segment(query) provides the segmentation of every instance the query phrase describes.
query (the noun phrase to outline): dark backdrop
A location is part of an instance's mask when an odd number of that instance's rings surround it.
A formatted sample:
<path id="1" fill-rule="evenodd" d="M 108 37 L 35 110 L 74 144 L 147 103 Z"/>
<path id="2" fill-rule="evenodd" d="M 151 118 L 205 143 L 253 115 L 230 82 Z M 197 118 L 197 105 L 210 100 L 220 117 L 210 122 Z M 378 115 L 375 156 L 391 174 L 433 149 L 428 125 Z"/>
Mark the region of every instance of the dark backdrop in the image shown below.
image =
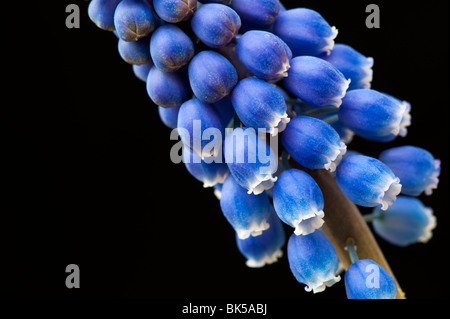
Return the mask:
<path id="1" fill-rule="evenodd" d="M 113 34 L 98 29 L 87 17 L 88 1 L 75 1 L 81 8 L 81 29 L 65 29 L 66 1 L 53 9 L 48 21 L 34 20 L 38 40 L 26 44 L 30 58 L 27 70 L 15 83 L 19 88 L 24 85 L 33 89 L 20 91 L 16 96 L 19 114 L 7 136 L 12 148 L 11 180 L 4 194 L 9 205 L 5 213 L 11 219 L 4 226 L 6 256 L 2 262 L 9 268 L 4 274 L 3 288 L 6 297 L 50 298 L 244 298 L 311 299 L 345 298 L 343 281 L 320 294 L 306 293 L 290 272 L 286 256 L 275 264 L 259 269 L 248 269 L 235 244 L 234 232 L 221 213 L 218 200 L 186 171 L 183 164 L 172 164 L 168 154 L 174 142 L 169 140 L 170 130 L 161 123 L 156 107 L 147 96 L 145 84 L 135 77 L 130 66 L 122 61 L 117 51 L 117 39 Z M 365 7 L 373 1 L 347 1 L 301 1 L 301 6 L 318 10 L 330 24 L 339 28 L 337 42 L 349 44 L 362 53 L 375 58 L 373 88 L 391 94 L 412 104 L 412 123 L 407 136 L 385 145 L 356 138 L 348 147 L 376 157 L 383 149 L 399 145 L 412 144 L 426 148 L 443 161 L 440 188 L 430 197 L 420 196 L 424 203 L 434 209 L 438 222 L 432 241 L 400 249 L 376 237 L 408 298 L 448 298 L 445 259 L 448 242 L 449 76 L 448 1 L 429 1 L 418 4 L 408 1 L 376 1 L 381 10 L 381 29 L 365 28 Z M 65 286 L 65 266 L 76 263 L 81 269 L 81 288 L 69 290 Z M 295 1 L 285 2 L 287 8 L 296 7 Z"/>

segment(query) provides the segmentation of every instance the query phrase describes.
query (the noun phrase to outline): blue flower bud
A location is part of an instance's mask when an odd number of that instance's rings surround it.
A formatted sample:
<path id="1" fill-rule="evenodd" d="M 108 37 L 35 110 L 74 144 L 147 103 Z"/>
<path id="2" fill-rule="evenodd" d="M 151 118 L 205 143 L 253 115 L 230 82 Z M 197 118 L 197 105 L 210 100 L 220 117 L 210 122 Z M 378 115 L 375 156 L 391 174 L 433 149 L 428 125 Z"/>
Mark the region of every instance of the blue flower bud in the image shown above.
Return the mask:
<path id="1" fill-rule="evenodd" d="M 168 127 L 174 130 L 177 126 L 177 120 L 180 107 L 181 106 L 177 106 L 168 108 L 158 106 L 158 111 L 161 119 L 164 124 Z"/>
<path id="2" fill-rule="evenodd" d="M 266 82 L 256 78 L 247 78 L 240 81 L 236 86 L 232 93 L 231 98 L 235 111 L 244 125 L 256 129 L 261 128 L 265 128 L 273 135 L 283 131 L 290 120 L 287 114 L 287 109 L 284 97 L 280 91 L 274 86 Z"/>
<path id="3" fill-rule="evenodd" d="M 257 29 L 266 28 L 272 25 L 278 17 L 278 13 L 280 9 L 280 5 L 279 0 L 261 0 L 257 1 L 251 0 L 233 0 L 231 3 L 231 7 L 237 12 L 242 20 L 242 23 L 249 27 L 253 29 Z"/>
<path id="4" fill-rule="evenodd" d="M 212 105 L 218 114 L 221 119 L 223 127 L 227 127 L 234 115 L 234 109 L 230 98 L 228 96 L 214 103 L 212 103 Z"/>
<path id="5" fill-rule="evenodd" d="M 211 51 L 203 51 L 194 56 L 189 65 L 189 81 L 195 96 L 202 101 L 208 103 L 213 103 L 218 101 L 229 94 L 236 84 L 238 80 L 237 73 L 233 65 L 224 57 L 218 53 Z"/>
<path id="6" fill-rule="evenodd" d="M 232 175 L 241 186 L 248 190 L 248 194 L 254 193 L 256 195 L 261 193 L 265 190 L 272 188 L 277 178 L 272 175 L 277 171 L 278 163 L 276 156 L 270 146 L 266 143 L 264 139 L 258 136 L 255 130 L 251 128 L 244 127 L 235 129 L 225 137 L 225 159 Z"/>
<path id="7" fill-rule="evenodd" d="M 136 41 L 141 38 L 150 34 L 156 27 L 156 19 L 148 2 L 144 0 L 122 0 L 117 7 L 114 14 L 114 25 L 118 35 L 122 40 L 130 42 L 131 41 Z"/>
<path id="8" fill-rule="evenodd" d="M 406 127 L 410 125 L 410 105 L 390 96 L 371 89 L 358 89 L 349 91 L 343 99 L 342 104 L 339 110 L 339 120 L 358 135 L 366 139 L 385 142 L 393 140 L 398 135 L 404 137 L 407 133 Z"/>
<path id="9" fill-rule="evenodd" d="M 355 154 L 344 158 L 338 167 L 336 173 L 336 179 L 340 188 L 351 201 L 358 205 L 368 207 L 374 207 L 380 205 L 382 210 L 385 210 L 396 201 L 396 196 L 400 193 L 402 186 L 398 177 L 395 176 L 391 169 L 380 161 L 374 158 L 362 155 Z"/>
<path id="10" fill-rule="evenodd" d="M 384 151 L 380 154 L 379 159 L 387 165 L 393 171 L 395 175 L 399 177 L 402 184 L 402 193 L 407 195 L 416 196 L 420 195 L 423 191 L 427 195 L 431 195 L 433 190 L 437 188 L 439 182 L 440 168 L 440 160 L 433 157 L 433 155 L 426 150 L 415 146 L 402 146 L 389 149 Z"/>
<path id="11" fill-rule="evenodd" d="M 207 4 L 199 7 L 199 8 L 192 17 L 191 24 L 192 29 L 199 39 L 208 46 L 212 48 L 218 48 L 227 45 L 237 34 L 241 26 L 241 21 L 239 15 L 234 10 L 227 6 L 222 4 Z"/>
<path id="12" fill-rule="evenodd" d="M 189 173 L 193 176 L 198 180 L 203 182 L 203 188 L 212 187 L 219 183 L 223 183 L 229 174 L 228 166 L 224 163 L 221 153 L 219 157 L 210 157 L 203 159 L 190 149 L 186 146 L 184 146 L 182 156 L 183 154 L 183 161 Z"/>
<path id="13" fill-rule="evenodd" d="M 121 1 L 122 0 L 92 0 L 89 5 L 88 10 L 88 15 L 91 20 L 100 28 L 104 30 L 111 31 L 115 31 L 114 22 L 114 13 L 116 8 Z"/>
<path id="14" fill-rule="evenodd" d="M 226 5 L 229 5 L 230 4 L 232 0 L 204 0 L 200 2 L 204 4 L 211 3 L 218 3 Z"/>
<path id="15" fill-rule="evenodd" d="M 257 31 L 249 31 L 240 37 L 239 41 L 236 47 L 236 53 L 239 59 L 250 72 L 257 77 L 263 80 L 274 81 L 286 76 L 290 66 L 290 60 L 292 56 L 291 50 L 289 48 L 280 38 L 269 32 L 255 30 Z"/>
<path id="16" fill-rule="evenodd" d="M 325 53 L 321 54 L 319 57 L 329 62 L 340 71 L 341 71 L 345 78 L 352 79 L 348 90 L 359 89 L 370 89 L 373 75 L 372 68 L 374 61 L 371 57 L 366 57 L 348 45 L 342 44 L 336 44 L 329 55 Z"/>
<path id="17" fill-rule="evenodd" d="M 298 8 L 279 13 L 278 17 L 274 24 L 274 33 L 284 40 L 291 49 L 294 56 L 306 55 L 317 56 L 324 52 L 328 54 L 333 48 L 334 44 L 334 40 L 338 33 L 336 28 L 329 25 L 320 14 L 313 10 L 302 8 Z"/>
<path id="18" fill-rule="evenodd" d="M 307 285 L 304 290 L 316 293 L 324 291 L 326 287 L 329 287 L 340 281 L 340 276 L 335 276 L 339 265 L 339 261 L 334 247 L 320 229 L 310 234 L 297 236 L 293 233 L 288 242 L 287 249 L 288 259 L 291 270 L 298 282 Z"/>
<path id="19" fill-rule="evenodd" d="M 303 171 L 295 169 L 289 169 L 279 175 L 273 189 L 273 204 L 276 212 L 281 220 L 295 229 L 294 233 L 297 235 L 306 235 L 311 233 L 320 228 L 324 223 L 323 219 L 324 215 L 323 209 L 324 207 L 324 201 L 322 193 L 319 187 L 312 177 Z"/>
<path id="20" fill-rule="evenodd" d="M 177 70 L 188 63 L 194 55 L 194 45 L 190 38 L 179 28 L 175 25 L 167 24 L 166 25 L 159 27 L 152 35 L 150 43 L 150 51 L 153 62 L 157 68 L 164 72 L 172 72 Z"/>
<path id="21" fill-rule="evenodd" d="M 149 62 L 149 63 L 141 65 L 132 64 L 133 71 L 136 77 L 142 81 L 145 82 L 147 81 L 149 70 L 153 67 L 153 63 L 151 62 Z"/>
<path id="22" fill-rule="evenodd" d="M 310 56 L 302 56 L 291 59 L 291 66 L 288 72 L 288 77 L 283 81 L 286 88 L 293 94 L 306 103 L 316 106 L 333 106 L 338 107 L 342 104 L 342 99 L 345 95 L 350 82 L 350 80 L 346 80 L 342 73 L 330 63 L 322 59 Z"/>
<path id="23" fill-rule="evenodd" d="M 253 236 L 246 239 L 240 239 L 238 235 L 236 234 L 237 245 L 239 250 L 247 259 L 246 264 L 248 267 L 257 268 L 265 266 L 267 264 L 271 264 L 277 261 L 283 255 L 282 248 L 286 240 L 284 230 L 281 222 L 273 211 L 267 221 L 269 223 L 270 227 L 259 236 L 253 237 Z"/>
<path id="24" fill-rule="evenodd" d="M 378 207 L 374 209 L 373 214 L 378 217 L 372 221 L 373 227 L 376 233 L 385 240 L 395 245 L 404 246 L 419 242 L 424 243 L 428 242 L 432 236 L 432 231 L 436 226 L 436 218 L 433 214 L 433 210 L 429 207 L 425 207 L 423 203 L 416 198 L 407 197 L 403 196 L 399 196 L 394 204 L 387 209 L 383 214 Z"/>
<path id="25" fill-rule="evenodd" d="M 153 5 L 156 12 L 160 18 L 167 22 L 172 23 L 176 23 L 189 18 L 193 14 L 197 7 L 197 0 L 153 0 Z"/>
<path id="26" fill-rule="evenodd" d="M 273 209 L 267 196 L 264 192 L 258 195 L 252 195 L 247 193 L 246 189 L 239 185 L 232 176 L 228 176 L 222 186 L 222 193 L 220 201 L 221 210 L 228 221 L 232 226 L 240 239 L 245 239 L 250 236 L 259 236 L 270 227 L 268 221 Z"/>
<path id="27" fill-rule="evenodd" d="M 224 129 L 220 117 L 217 113 L 212 105 L 203 102 L 197 99 L 192 99 L 183 103 L 179 109 L 177 124 L 178 132 L 183 143 L 203 158 L 212 156 L 216 157 L 220 155 L 221 157 L 222 141 L 224 134 Z M 212 149 L 204 148 L 210 143 L 216 143 Z"/>
<path id="28" fill-rule="evenodd" d="M 347 297 L 349 299 L 395 299 L 397 292 L 397 287 L 393 278 L 380 266 L 376 262 L 366 259 L 359 260 L 351 265 L 347 270 L 344 277 Z"/>
<path id="29" fill-rule="evenodd" d="M 313 169 L 320 169 L 324 168 L 333 172 L 346 151 L 346 145 L 340 141 L 340 136 L 328 123 L 316 118 L 304 116 L 298 116 L 290 121 L 282 135 L 282 144 L 291 156 L 300 164 L 305 167 Z"/>
<path id="30" fill-rule="evenodd" d="M 150 37 L 148 36 L 138 40 L 134 42 L 127 42 L 119 38 L 118 45 L 118 50 L 120 55 L 125 62 L 132 64 L 142 65 L 151 62 L 150 50 L 149 47 Z"/>
<path id="31" fill-rule="evenodd" d="M 191 98 L 192 93 L 186 79 L 180 70 L 176 72 L 166 73 L 161 71 L 154 66 L 149 71 L 147 82 L 147 90 L 148 94 L 154 103 L 160 106 L 169 107 L 180 106 L 185 101 Z"/>

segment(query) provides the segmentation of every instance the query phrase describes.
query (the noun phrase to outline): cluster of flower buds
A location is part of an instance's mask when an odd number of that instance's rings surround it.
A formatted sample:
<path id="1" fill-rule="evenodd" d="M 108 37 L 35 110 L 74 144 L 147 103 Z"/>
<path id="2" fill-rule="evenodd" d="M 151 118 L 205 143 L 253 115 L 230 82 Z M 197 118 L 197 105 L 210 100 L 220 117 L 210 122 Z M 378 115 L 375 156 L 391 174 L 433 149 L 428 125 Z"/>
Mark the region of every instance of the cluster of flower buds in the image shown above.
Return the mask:
<path id="1" fill-rule="evenodd" d="M 326 220 L 323 191 L 314 179 L 301 168 L 329 171 L 346 197 L 357 205 L 374 208 L 373 214 L 365 216 L 380 236 L 393 244 L 403 246 L 416 242 L 427 242 L 436 223 L 432 210 L 413 197 L 424 193 L 428 196 L 437 186 L 441 163 L 425 150 L 411 145 L 385 150 L 377 159 L 346 149 L 354 135 L 371 141 L 388 142 L 399 136 L 405 137 L 411 121 L 410 104 L 384 93 L 371 89 L 373 58 L 365 56 L 347 44 L 334 44 L 338 32 L 316 11 L 304 8 L 287 9 L 277 0 L 91 0 L 88 14 L 97 27 L 114 32 L 118 38 L 118 51 L 123 60 L 132 65 L 136 77 L 145 82 L 149 98 L 157 105 L 162 122 L 176 131 L 182 142 L 183 160 L 188 171 L 206 187 L 213 187 L 224 216 L 236 233 L 237 247 L 246 258 L 248 267 L 260 267 L 274 262 L 281 257 L 286 238 L 286 229 L 293 229 L 287 244 L 287 255 L 292 273 L 307 291 L 320 292 L 340 281 L 339 260 L 335 248 L 320 229 Z M 359 260 L 356 255 L 357 242 L 349 241 L 348 250 L 353 263 L 344 274 L 347 298 L 395 298 L 397 293 L 396 283 L 388 272 L 372 260 Z M 289 159 L 300 165 L 291 169 Z M 278 136 L 283 148 L 278 150 Z"/>

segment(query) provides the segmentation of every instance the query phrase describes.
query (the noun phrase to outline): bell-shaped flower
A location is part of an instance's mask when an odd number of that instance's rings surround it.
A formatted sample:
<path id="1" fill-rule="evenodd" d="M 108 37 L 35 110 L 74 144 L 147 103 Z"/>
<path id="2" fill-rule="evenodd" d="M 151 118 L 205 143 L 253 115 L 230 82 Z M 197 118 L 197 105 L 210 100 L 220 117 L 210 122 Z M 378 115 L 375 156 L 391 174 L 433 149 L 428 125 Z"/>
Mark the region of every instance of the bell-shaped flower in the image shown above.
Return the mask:
<path id="1" fill-rule="evenodd" d="M 395 282 L 391 275 L 374 261 L 367 259 L 363 259 L 357 261 L 350 266 L 347 270 L 344 277 L 346 293 L 348 299 L 395 299 L 397 292 L 397 287 Z"/>
<path id="2" fill-rule="evenodd" d="M 192 90 L 197 98 L 202 101 L 208 103 L 213 103 L 218 101 L 231 93 L 232 90 L 238 81 L 237 71 L 234 67 L 225 57 L 218 53 L 213 51 L 202 51 L 194 56 L 194 57 L 189 64 L 189 80 Z"/>
<path id="3" fill-rule="evenodd" d="M 167 73 L 160 70 L 154 65 L 149 72 L 146 84 L 148 94 L 153 102 L 158 105 L 164 107 L 172 107 L 179 106 L 184 102 L 188 100 L 192 97 L 192 92 L 186 77 L 183 72 L 183 69 L 173 72 Z"/>
<path id="4" fill-rule="evenodd" d="M 88 10 L 88 15 L 91 20 L 101 29 L 109 31 L 115 31 L 114 20 L 114 15 L 116 8 L 121 1 L 122 0 L 92 0 L 89 5 Z"/>
<path id="5" fill-rule="evenodd" d="M 222 186 L 220 202 L 221 209 L 225 217 L 234 229 L 240 239 L 245 239 L 251 236 L 259 236 L 270 227 L 268 221 L 272 212 L 273 208 L 266 193 L 262 193 L 257 195 L 248 194 L 246 189 L 239 185 L 236 181 L 233 176 L 229 175 L 226 179 Z"/>
<path id="6" fill-rule="evenodd" d="M 283 131 L 290 120 L 287 114 L 287 109 L 284 97 L 280 91 L 274 86 L 266 82 L 256 78 L 247 78 L 240 81 L 236 86 L 232 93 L 231 97 L 232 103 L 237 114 L 244 125 L 256 129 L 261 128 L 265 128 L 273 135 Z"/>
<path id="7" fill-rule="evenodd" d="M 261 29 L 266 28 L 272 25 L 277 19 L 280 8 L 280 4 L 279 0 L 261 0 L 257 1 L 251 0 L 233 0 L 230 5 L 239 15 L 242 19 L 242 23 L 247 27 L 253 29 Z"/>
<path id="8" fill-rule="evenodd" d="M 345 78 L 351 80 L 348 90 L 359 89 L 370 89 L 373 75 L 372 67 L 374 62 L 372 57 L 366 57 L 348 45 L 342 44 L 336 44 L 329 55 L 325 54 L 320 55 L 321 58 L 329 62 L 340 71 L 341 71 Z"/>
<path id="9" fill-rule="evenodd" d="M 320 228 L 324 222 L 323 220 L 324 214 L 323 210 L 324 206 L 324 201 L 322 193 L 319 187 L 312 177 L 305 172 L 297 169 L 289 169 L 280 174 L 273 188 L 273 204 L 276 212 L 281 220 L 295 229 L 294 233 L 297 235 L 306 235 L 311 233 Z"/>
<path id="10" fill-rule="evenodd" d="M 275 81 L 288 75 L 287 71 L 290 69 L 290 59 L 293 57 L 291 51 L 284 41 L 272 33 L 265 31 L 252 30 L 245 33 L 239 38 L 239 41 L 236 47 L 236 53 L 238 58 L 251 73 L 262 80 L 271 81 Z"/>
<path id="11" fill-rule="evenodd" d="M 194 55 L 194 45 L 191 39 L 178 26 L 171 24 L 167 24 L 157 28 L 152 34 L 150 44 L 150 52 L 154 65 L 163 72 L 174 72 L 187 64 Z"/>
<path id="12" fill-rule="evenodd" d="M 192 29 L 196 36 L 205 44 L 209 47 L 214 48 L 222 47 L 231 42 L 239 31 L 241 24 L 241 20 L 236 11 L 226 5 L 215 3 L 205 4 L 199 7 L 192 17 L 191 24 Z"/>
<path id="13" fill-rule="evenodd" d="M 394 204 L 388 208 L 385 212 L 380 212 L 380 208 L 375 208 L 373 212 L 373 216 L 379 216 L 372 221 L 374 230 L 380 237 L 393 244 L 399 246 L 406 246 L 417 242 L 426 243 L 432 238 L 432 231 L 436 226 L 436 219 L 431 208 L 427 207 L 417 198 L 403 196 L 399 196 Z"/>
<path id="14" fill-rule="evenodd" d="M 176 23 L 188 19 L 194 12 L 197 8 L 197 0 L 153 0 L 153 5 L 154 9 L 159 17 L 165 21 L 171 23 Z"/>
<path id="15" fill-rule="evenodd" d="M 151 62 L 151 58 L 149 45 L 150 41 L 150 36 L 149 36 L 138 39 L 140 40 L 132 42 L 127 42 L 119 38 L 118 44 L 118 48 L 119 54 L 124 61 L 130 64 L 142 65 Z"/>
<path id="16" fill-rule="evenodd" d="M 399 135 L 403 137 L 407 135 L 407 128 L 410 124 L 411 117 L 409 113 L 411 107 L 409 103 L 405 101 L 401 101 L 393 97 L 371 89 L 355 89 L 347 92 L 339 109 L 339 120 L 358 135 L 366 139 L 383 142 L 387 142 L 392 140 Z"/>
<path id="17" fill-rule="evenodd" d="M 259 137 L 255 130 L 251 128 L 244 127 L 235 129 L 225 137 L 225 160 L 229 168 L 230 172 L 239 184 L 243 187 L 248 190 L 248 194 L 253 194 L 257 195 L 268 189 L 272 188 L 277 178 L 272 176 L 276 172 L 278 165 L 278 161 L 274 152 L 262 137 Z"/>
<path id="18" fill-rule="evenodd" d="M 210 104 L 205 103 L 197 99 L 191 99 L 182 104 L 178 113 L 177 124 L 178 134 L 180 135 L 181 141 L 203 159 L 207 157 L 218 157 L 222 152 L 224 133 L 224 128 L 220 117 L 217 113 L 214 107 Z"/>
<path id="19" fill-rule="evenodd" d="M 132 67 L 134 73 L 137 78 L 144 82 L 146 82 L 148 77 L 148 74 L 150 70 L 154 65 L 152 62 L 148 62 L 147 64 L 139 65 L 133 64 Z"/>
<path id="20" fill-rule="evenodd" d="M 278 17 L 274 24 L 274 33 L 286 42 L 292 51 L 294 57 L 304 55 L 317 56 L 324 52 L 328 54 L 334 48 L 334 40 L 338 33 L 336 28 L 329 25 L 319 13 L 313 10 L 304 8 L 297 8 L 278 13 Z"/>
<path id="21" fill-rule="evenodd" d="M 300 56 L 293 58 L 290 62 L 291 66 L 288 72 L 288 76 L 283 81 L 285 86 L 290 92 L 303 101 L 314 106 L 332 106 L 339 107 L 350 83 L 339 70 L 330 63 L 320 58 L 309 56 Z"/>
<path id="22" fill-rule="evenodd" d="M 316 118 L 305 116 L 297 116 L 289 122 L 282 136 L 282 144 L 291 156 L 300 164 L 305 167 L 313 169 L 320 169 L 324 168 L 333 172 L 346 151 L 346 145 L 340 139 L 339 135 L 328 123 Z"/>
<path id="23" fill-rule="evenodd" d="M 439 182 L 440 168 L 441 163 L 439 159 L 435 159 L 432 154 L 423 148 L 412 146 L 401 146 L 388 149 L 384 151 L 380 154 L 379 159 L 389 167 L 400 180 L 402 185 L 402 194 L 413 196 L 419 196 L 423 191 L 427 195 L 431 195 L 433 190 L 437 188 Z"/>
<path id="24" fill-rule="evenodd" d="M 319 230 L 307 235 L 298 235 L 292 234 L 288 242 L 287 251 L 290 268 L 298 282 L 307 285 L 304 290 L 316 293 L 324 291 L 326 287 L 329 287 L 340 281 L 340 276 L 335 276 L 339 266 L 339 260 L 332 244 L 326 237 L 321 230 Z"/>
<path id="25" fill-rule="evenodd" d="M 286 241 L 284 229 L 281 222 L 273 211 L 267 221 L 270 225 L 269 229 L 263 231 L 261 235 L 255 237 L 251 236 L 246 239 L 240 239 L 238 235 L 236 234 L 237 245 L 239 250 L 247 259 L 246 264 L 248 267 L 255 268 L 263 267 L 267 264 L 271 264 L 277 261 L 283 255 L 282 248 Z"/>
<path id="26" fill-rule="evenodd" d="M 361 206 L 370 207 L 375 207 L 381 204 L 381 209 L 385 210 L 394 203 L 401 190 L 402 186 L 399 178 L 395 176 L 391 169 L 386 165 L 377 159 L 359 154 L 354 154 L 344 158 L 337 168 L 336 173 L 336 177 L 337 183 L 346 196 L 354 203 Z"/>
<path id="27" fill-rule="evenodd" d="M 117 6 L 114 15 L 114 24 L 116 33 L 122 40 L 130 42 L 132 41 L 136 41 L 141 38 L 150 34 L 156 27 L 157 23 L 150 4 L 144 0 L 122 0 Z"/>

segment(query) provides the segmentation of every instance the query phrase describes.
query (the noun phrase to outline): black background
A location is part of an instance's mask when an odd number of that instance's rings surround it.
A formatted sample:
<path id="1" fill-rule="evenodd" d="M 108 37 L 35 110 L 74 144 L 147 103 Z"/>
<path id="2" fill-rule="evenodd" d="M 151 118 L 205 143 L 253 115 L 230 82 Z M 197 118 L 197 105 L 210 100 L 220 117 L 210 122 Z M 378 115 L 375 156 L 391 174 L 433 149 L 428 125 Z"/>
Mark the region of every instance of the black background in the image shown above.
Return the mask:
<path id="1" fill-rule="evenodd" d="M 161 123 L 156 107 L 148 97 L 144 83 L 135 77 L 130 66 L 122 61 L 117 51 L 117 39 L 113 34 L 97 28 L 87 17 L 88 1 L 65 1 L 53 8 L 48 19 L 36 19 L 33 24 L 38 40 L 24 43 L 29 57 L 26 68 L 13 80 L 16 88 L 14 108 L 17 112 L 5 137 L 11 163 L 5 166 L 9 178 L 4 191 L 7 222 L 3 223 L 3 263 L 8 269 L 3 273 L 2 296 L 9 298 L 120 298 L 159 299 L 212 298 L 230 300 L 234 298 L 273 299 L 346 299 L 343 281 L 319 294 L 307 293 L 291 274 L 285 255 L 278 263 L 259 269 L 248 269 L 235 244 L 234 232 L 221 213 L 218 200 L 186 171 L 183 164 L 172 164 L 168 153 L 174 142 L 169 140 L 170 130 Z M 376 1 L 381 10 L 381 29 L 367 29 L 365 8 L 371 1 L 301 1 L 301 6 L 317 10 L 328 22 L 340 30 L 336 42 L 349 44 L 362 53 L 375 58 L 373 88 L 412 103 L 412 123 L 407 136 L 388 143 L 376 143 L 357 138 L 348 147 L 375 157 L 387 147 L 411 144 L 426 148 L 443 162 L 439 188 L 431 197 L 420 196 L 424 203 L 434 209 L 438 222 L 430 243 L 399 248 L 377 239 L 408 299 L 448 298 L 448 250 L 449 70 L 448 1 L 411 2 L 407 1 Z M 76 2 L 81 8 L 81 29 L 65 28 L 65 5 Z M 73 262 L 81 269 L 80 289 L 67 289 L 65 267 Z M 296 7 L 295 1 L 285 1 L 286 8 Z"/>

